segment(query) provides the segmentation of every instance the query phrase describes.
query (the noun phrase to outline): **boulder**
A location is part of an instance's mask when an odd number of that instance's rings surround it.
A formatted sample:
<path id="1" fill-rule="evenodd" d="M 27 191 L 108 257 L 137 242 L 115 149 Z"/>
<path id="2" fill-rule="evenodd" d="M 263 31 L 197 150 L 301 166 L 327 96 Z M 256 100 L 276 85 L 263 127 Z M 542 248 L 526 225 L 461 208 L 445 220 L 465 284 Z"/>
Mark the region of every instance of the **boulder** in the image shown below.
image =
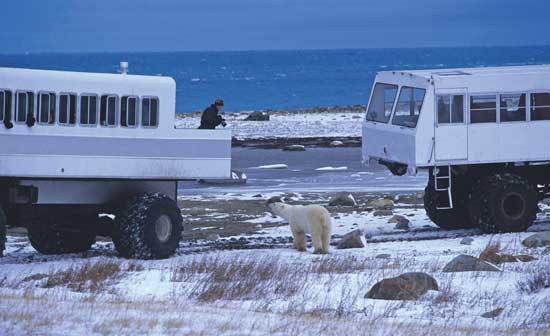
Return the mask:
<path id="1" fill-rule="evenodd" d="M 460 242 L 460 244 L 465 245 L 471 245 L 471 244 L 474 240 L 474 239 L 470 237 L 467 237 L 463 238 Z"/>
<path id="2" fill-rule="evenodd" d="M 436 280 L 428 274 L 419 272 L 412 272 L 410 273 L 405 273 L 397 277 L 384 279 L 374 285 L 365 296 L 365 298 L 387 300 L 417 300 L 429 290 L 439 290 L 439 288 Z"/>
<path id="3" fill-rule="evenodd" d="M 215 241 L 220 239 L 220 235 L 215 233 L 211 233 L 207 235 L 206 239 L 209 240 Z"/>
<path id="4" fill-rule="evenodd" d="M 550 246 L 550 232 L 539 232 L 528 237 L 522 241 L 522 244 L 527 247 L 532 248 L 539 247 Z"/>
<path id="5" fill-rule="evenodd" d="M 493 310 L 482 314 L 481 317 L 486 318 L 495 318 L 501 314 L 504 310 L 504 308 L 498 308 Z"/>
<path id="6" fill-rule="evenodd" d="M 389 254 L 379 254 L 374 257 L 377 259 L 388 259 L 392 256 Z"/>
<path id="7" fill-rule="evenodd" d="M 541 203 L 545 205 L 550 206 L 550 198 L 546 198 L 542 200 Z"/>
<path id="8" fill-rule="evenodd" d="M 393 209 L 395 204 L 394 205 L 394 201 L 390 199 L 380 198 L 382 199 L 378 199 L 372 200 L 367 205 L 376 209 Z"/>
<path id="9" fill-rule="evenodd" d="M 301 145 L 288 145 L 283 148 L 283 151 L 291 151 L 295 152 L 300 151 L 306 151 L 305 146 Z"/>
<path id="10" fill-rule="evenodd" d="M 466 255 L 459 255 L 452 260 L 443 268 L 443 272 L 459 272 L 482 271 L 490 271 L 497 272 L 502 271 L 492 264 L 472 256 Z"/>
<path id="11" fill-rule="evenodd" d="M 394 230 L 403 230 L 407 231 L 410 230 L 409 223 L 399 222 L 401 223 L 398 223 L 394 226 Z"/>
<path id="12" fill-rule="evenodd" d="M 393 215 L 393 211 L 391 210 L 376 210 L 375 212 L 374 210 L 373 216 L 389 216 Z"/>
<path id="13" fill-rule="evenodd" d="M 329 206 L 356 206 L 357 204 L 352 194 L 348 192 L 340 192 L 331 197 L 329 201 Z"/>
<path id="14" fill-rule="evenodd" d="M 394 228 L 394 229 L 399 230 L 409 230 L 409 226 L 410 222 L 406 217 L 399 215 L 395 215 L 389 219 L 388 222 L 389 223 L 394 223 L 396 224 Z"/>
<path id="15" fill-rule="evenodd" d="M 253 112 L 248 115 L 244 120 L 245 121 L 269 121 L 270 119 L 269 114 L 262 112 L 256 111 L 258 112 Z"/>
<path id="16" fill-rule="evenodd" d="M 353 231 L 348 233 L 341 238 L 337 245 L 337 249 L 342 249 L 361 248 L 365 247 L 365 245 L 362 238 L 362 234 L 361 230 L 355 230 Z"/>

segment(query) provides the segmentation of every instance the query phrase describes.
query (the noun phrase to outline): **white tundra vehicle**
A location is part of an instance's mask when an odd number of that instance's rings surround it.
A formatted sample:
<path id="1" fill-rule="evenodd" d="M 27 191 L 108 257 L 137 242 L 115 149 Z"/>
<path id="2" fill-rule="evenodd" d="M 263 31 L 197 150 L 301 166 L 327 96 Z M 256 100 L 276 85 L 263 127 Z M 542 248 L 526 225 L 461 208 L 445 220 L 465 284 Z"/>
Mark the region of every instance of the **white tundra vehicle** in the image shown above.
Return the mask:
<path id="1" fill-rule="evenodd" d="M 478 227 L 485 232 L 505 232 L 525 230 L 532 224 L 538 211 L 538 203 L 550 190 L 550 65 L 530 66 L 380 72 L 376 77 L 363 127 L 363 159 L 377 161 L 386 166 L 396 175 L 415 172 L 419 169 L 429 169 L 429 179 L 424 198 L 426 211 L 431 220 L 443 229 Z"/>
<path id="2" fill-rule="evenodd" d="M 231 173 L 231 135 L 229 130 L 174 129 L 176 85 L 173 79 L 168 77 L 127 75 L 125 71 L 121 74 L 103 74 L 0 68 L 0 255 L 4 249 L 6 226 L 26 225 L 31 245 L 41 253 L 52 254 L 85 251 L 95 242 L 96 234 L 111 236 L 120 255 L 131 258 L 164 258 L 173 254 L 181 239 L 182 219 L 177 202 L 177 181 L 184 179 L 229 178 Z"/>

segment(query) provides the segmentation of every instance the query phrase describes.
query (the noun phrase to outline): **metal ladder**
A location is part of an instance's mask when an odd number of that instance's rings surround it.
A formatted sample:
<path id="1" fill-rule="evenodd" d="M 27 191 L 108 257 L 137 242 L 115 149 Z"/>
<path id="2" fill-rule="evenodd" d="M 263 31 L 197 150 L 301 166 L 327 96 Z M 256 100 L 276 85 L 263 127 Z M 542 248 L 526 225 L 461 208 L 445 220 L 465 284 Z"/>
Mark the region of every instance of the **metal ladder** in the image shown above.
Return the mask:
<path id="1" fill-rule="evenodd" d="M 441 210 L 446 210 L 453 209 L 452 188 L 452 175 L 451 166 L 446 166 L 440 167 L 434 166 L 434 187 L 435 191 L 439 193 L 444 192 L 446 193 L 448 200 L 448 206 L 440 206 L 436 205 L 436 209 Z"/>

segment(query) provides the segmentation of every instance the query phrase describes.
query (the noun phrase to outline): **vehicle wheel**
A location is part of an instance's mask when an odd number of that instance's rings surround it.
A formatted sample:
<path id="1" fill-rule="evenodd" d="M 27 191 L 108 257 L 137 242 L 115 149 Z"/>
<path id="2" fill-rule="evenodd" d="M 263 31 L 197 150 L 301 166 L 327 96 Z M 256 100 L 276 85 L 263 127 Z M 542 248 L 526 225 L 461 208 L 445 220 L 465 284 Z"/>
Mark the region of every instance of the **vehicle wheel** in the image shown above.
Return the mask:
<path id="1" fill-rule="evenodd" d="M 518 175 L 508 173 L 504 173 L 482 178 L 475 184 L 471 193 L 469 205 L 469 213 L 472 223 L 480 227 L 482 231 L 487 233 L 508 232 L 516 232 L 525 230 L 532 225 L 538 211 L 538 195 L 535 186 L 526 179 Z"/>
<path id="2" fill-rule="evenodd" d="M 62 223 L 68 219 L 63 218 L 63 214 L 53 210 L 49 211 L 41 211 L 38 216 L 29 220 L 27 227 L 28 234 L 31 245 L 40 253 L 49 255 L 53 254 L 74 253 L 83 252 L 89 250 L 91 246 L 95 243 L 95 235 L 91 233 L 77 230 L 61 230 L 56 228 L 63 227 Z"/>
<path id="3" fill-rule="evenodd" d="M 6 232 L 7 220 L 4 212 L 2 208 L 0 206 L 0 257 L 4 256 L 3 255 L 3 252 L 5 249 L 6 236 Z"/>
<path id="4" fill-rule="evenodd" d="M 113 241 L 117 250 L 121 256 L 128 258 L 149 259 L 159 259 L 166 258 L 173 255 L 179 244 L 183 227 L 181 213 L 175 201 L 165 195 L 158 193 L 146 193 L 136 197 L 129 201 L 125 207 L 116 215 L 113 233 Z"/>
<path id="5" fill-rule="evenodd" d="M 466 202 L 467 200 L 467 191 L 456 188 L 453 189 L 453 209 L 437 209 L 437 204 L 439 204 L 439 198 L 441 194 L 435 191 L 433 180 L 429 182 L 425 189 L 424 198 L 424 206 L 426 213 L 430 219 L 433 222 L 442 229 L 449 230 L 473 227 L 470 221 L 468 214 Z"/>

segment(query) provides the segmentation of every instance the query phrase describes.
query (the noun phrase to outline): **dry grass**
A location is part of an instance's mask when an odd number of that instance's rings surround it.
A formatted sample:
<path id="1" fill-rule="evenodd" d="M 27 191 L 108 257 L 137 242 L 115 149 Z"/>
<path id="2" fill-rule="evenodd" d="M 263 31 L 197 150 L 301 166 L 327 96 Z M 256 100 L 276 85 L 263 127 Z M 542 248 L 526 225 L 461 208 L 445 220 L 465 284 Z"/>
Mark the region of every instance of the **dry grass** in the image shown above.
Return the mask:
<path id="1" fill-rule="evenodd" d="M 546 288 L 550 288 L 550 270 L 546 268 L 541 268 L 543 269 L 538 269 L 533 272 L 527 274 L 525 279 L 517 282 L 516 286 L 521 292 L 529 294 L 537 293 Z"/>
<path id="2" fill-rule="evenodd" d="M 88 262 L 80 266 L 72 267 L 66 270 L 60 271 L 54 271 L 47 275 L 47 279 L 42 286 L 45 288 L 50 288 L 64 286 L 78 292 L 92 292 L 96 293 L 101 291 L 113 280 L 121 276 L 121 268 L 119 263 L 111 261 L 104 261 L 94 263 Z"/>

